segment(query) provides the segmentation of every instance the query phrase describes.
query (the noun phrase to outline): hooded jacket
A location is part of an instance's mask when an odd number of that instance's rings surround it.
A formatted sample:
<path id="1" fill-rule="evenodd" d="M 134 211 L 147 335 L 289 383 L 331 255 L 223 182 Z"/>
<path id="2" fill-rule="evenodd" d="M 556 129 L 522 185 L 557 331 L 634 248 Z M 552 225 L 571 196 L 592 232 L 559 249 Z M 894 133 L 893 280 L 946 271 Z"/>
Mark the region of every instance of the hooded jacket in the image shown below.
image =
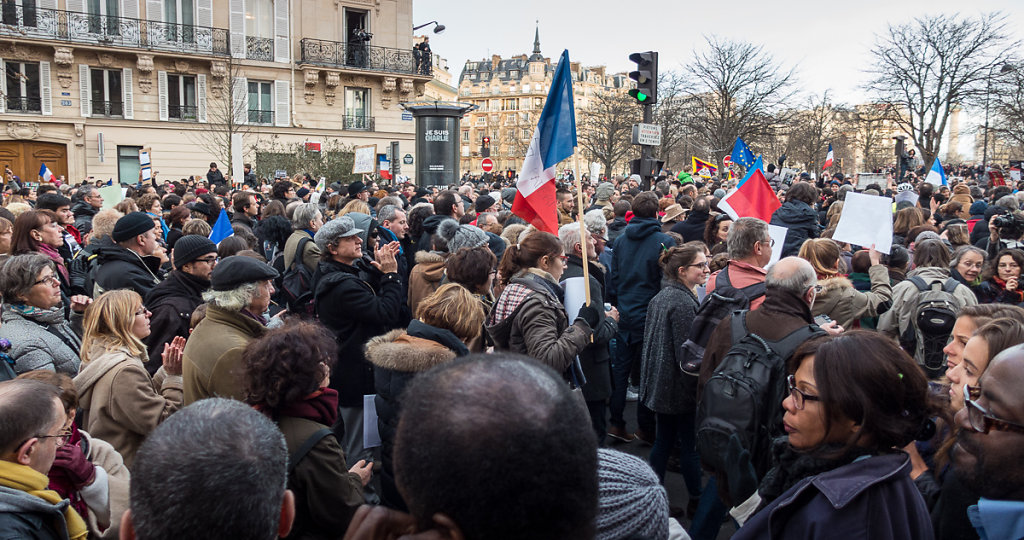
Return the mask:
<path id="1" fill-rule="evenodd" d="M 624 217 L 616 216 L 611 223 L 607 225 L 608 231 L 609 243 L 614 241 L 623 234 L 628 224 Z"/>
<path id="2" fill-rule="evenodd" d="M 856 289 L 849 278 L 839 275 L 819 280 L 818 285 L 822 288 L 817 294 L 812 310 L 814 316 L 825 314 L 845 329 L 850 329 L 854 323 L 863 317 L 875 317 L 887 310 L 892 305 L 892 289 L 890 285 L 887 267 L 881 264 L 870 266 L 868 274 L 870 278 L 870 291 L 862 292 Z"/>
<path id="3" fill-rule="evenodd" d="M 452 219 L 451 217 L 444 215 L 439 215 L 435 214 L 425 218 L 422 224 L 423 233 L 419 239 L 415 249 L 417 252 L 422 251 L 429 251 L 432 247 L 432 242 L 431 237 L 436 231 L 441 222 L 447 219 Z"/>
<path id="4" fill-rule="evenodd" d="M 4 302 L 0 314 L 0 337 L 11 341 L 12 347 L 8 353 L 15 361 L 14 369 L 18 374 L 38 369 L 60 372 L 73 377 L 78 373 L 80 365 L 79 351 L 81 344 L 79 336 L 72 330 L 72 326 L 63 318 L 63 309 L 59 307 L 49 310 L 29 309 L 26 313 Z"/>
<path id="5" fill-rule="evenodd" d="M 644 325 L 646 318 L 647 306 L 659 291 L 663 273 L 658 263 L 659 258 L 664 250 L 675 245 L 671 237 L 661 231 L 661 224 L 656 218 L 634 218 L 626 228 L 624 234 L 616 240 L 613 250 L 613 261 L 610 275 L 611 283 L 609 287 L 611 303 L 617 306 L 620 312 L 619 326 L 628 339 L 629 344 L 642 342 Z"/>
<path id="6" fill-rule="evenodd" d="M 467 347 L 450 331 L 428 325 L 414 319 L 405 330 L 397 329 L 371 339 L 366 346 L 366 358 L 373 365 L 376 395 L 375 400 L 378 428 L 381 440 L 381 498 L 384 505 L 396 509 L 405 510 L 406 506 L 395 485 L 393 469 L 393 451 L 400 413 L 401 396 L 408 384 L 420 373 L 469 353 Z"/>
<path id="7" fill-rule="evenodd" d="M 445 275 L 445 262 L 448 254 L 432 251 L 420 251 L 415 254 L 416 264 L 409 273 L 408 296 L 408 306 L 414 315 L 420 302 L 439 288 Z"/>
<path id="8" fill-rule="evenodd" d="M 179 270 L 174 270 L 166 279 L 151 290 L 144 299 L 145 306 L 152 314 L 150 322 L 151 333 L 144 341 L 148 351 L 149 361 L 147 369 L 154 374 L 162 361 L 163 345 L 172 341 L 176 335 L 188 339 L 192 313 L 196 307 L 203 303 L 202 293 L 210 287 L 210 282 Z"/>
<path id="9" fill-rule="evenodd" d="M 805 240 L 819 237 L 818 216 L 812 207 L 803 201 L 788 200 L 773 213 L 770 224 L 783 227 L 789 228 L 781 253 L 781 257 L 794 256 L 798 254 L 800 248 Z"/>
<path id="10" fill-rule="evenodd" d="M 145 438 L 159 424 L 183 405 L 182 377 L 167 375 L 161 366 L 155 377 L 150 377 L 143 364 L 142 358 L 132 355 L 124 346 L 108 349 L 98 342 L 89 353 L 91 359 L 74 379 L 83 415 L 83 426 L 90 434 L 111 444 L 122 455 L 126 467 L 131 468 L 135 455 Z"/>
<path id="11" fill-rule="evenodd" d="M 70 502 L 66 499 L 54 504 L 27 492 L 0 485 L 0 528 L 5 538 L 41 540 L 68 540 L 68 534 L 63 513 Z"/>
<path id="12" fill-rule="evenodd" d="M 93 239 L 73 258 L 68 267 L 71 284 L 72 295 L 82 294 L 93 298 L 95 268 L 98 264 L 98 249 L 103 248 L 108 248 L 115 245 L 110 235 Z"/>
<path id="13" fill-rule="evenodd" d="M 98 264 L 93 271 L 94 287 L 93 296 L 97 297 L 106 291 L 121 289 L 131 289 L 144 298 L 161 280 L 162 273 L 159 267 L 159 259 L 151 256 L 141 256 L 135 252 L 112 242 L 110 246 L 103 246 L 97 249 L 97 260 Z"/>
<path id="14" fill-rule="evenodd" d="M 710 216 L 709 212 L 691 211 L 685 220 L 678 222 L 671 227 L 670 231 L 681 235 L 685 242 L 703 240 L 706 223 Z"/>

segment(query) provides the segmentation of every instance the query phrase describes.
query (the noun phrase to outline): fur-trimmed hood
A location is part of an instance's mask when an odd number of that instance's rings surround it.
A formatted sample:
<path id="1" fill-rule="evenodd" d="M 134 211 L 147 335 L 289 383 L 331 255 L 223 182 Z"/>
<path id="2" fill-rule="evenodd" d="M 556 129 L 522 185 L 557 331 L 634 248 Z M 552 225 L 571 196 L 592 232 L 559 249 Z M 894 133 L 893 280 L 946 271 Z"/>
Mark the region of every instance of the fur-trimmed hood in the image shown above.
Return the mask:
<path id="1" fill-rule="evenodd" d="M 445 267 L 445 262 L 447 254 L 443 254 L 432 251 L 418 251 L 414 257 L 416 265 L 414 268 L 418 267 L 424 278 L 429 282 L 438 282 L 443 278 Z"/>
<path id="2" fill-rule="evenodd" d="M 845 276 L 837 275 L 835 276 L 818 280 L 818 284 L 822 289 L 819 295 L 824 295 L 832 292 L 836 292 L 843 289 L 850 289 L 854 288 L 853 283 Z"/>
<path id="3" fill-rule="evenodd" d="M 435 341 L 413 336 L 407 334 L 405 329 L 397 329 L 371 339 L 365 347 L 366 357 L 374 366 L 400 372 L 421 372 L 426 371 L 433 367 L 454 360 L 457 354 L 447 347 Z"/>

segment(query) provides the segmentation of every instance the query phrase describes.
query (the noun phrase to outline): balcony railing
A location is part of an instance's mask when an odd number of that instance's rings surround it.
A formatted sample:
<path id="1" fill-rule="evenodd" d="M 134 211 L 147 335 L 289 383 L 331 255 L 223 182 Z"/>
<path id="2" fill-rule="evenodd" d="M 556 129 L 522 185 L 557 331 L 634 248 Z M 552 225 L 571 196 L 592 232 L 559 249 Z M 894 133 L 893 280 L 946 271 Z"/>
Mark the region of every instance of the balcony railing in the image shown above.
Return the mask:
<path id="1" fill-rule="evenodd" d="M 35 38 L 107 46 L 139 48 L 151 50 L 224 56 L 229 55 L 229 33 L 228 29 L 157 22 L 123 17 L 103 16 L 84 13 L 16 5 L 12 2 L 4 1 L 0 10 L 0 36 L 19 38 Z"/>
<path id="2" fill-rule="evenodd" d="M 10 112 L 33 113 L 37 113 L 41 112 L 41 98 L 35 97 L 14 97 L 8 96 L 6 99 L 6 111 Z M 0 99 L 5 99 L 1 95 Z"/>
<path id="3" fill-rule="evenodd" d="M 96 116 L 118 117 L 123 116 L 123 103 L 120 101 L 112 101 L 92 100 L 91 106 L 93 115 Z"/>
<path id="4" fill-rule="evenodd" d="M 274 42 L 272 38 L 264 38 L 252 36 L 245 36 L 246 46 L 246 58 L 249 59 L 267 61 L 274 61 Z"/>
<path id="5" fill-rule="evenodd" d="M 301 56 L 301 63 L 331 67 L 359 69 L 430 76 L 432 67 L 428 57 L 422 62 L 418 62 L 418 55 L 414 56 L 414 50 L 373 46 L 360 42 L 341 42 L 304 38 L 300 40 Z"/>
<path id="6" fill-rule="evenodd" d="M 342 117 L 342 130 L 365 131 L 375 131 L 375 122 L 374 117 L 355 115 L 346 115 Z"/>
<path id="7" fill-rule="evenodd" d="M 168 105 L 168 117 L 172 120 L 195 122 L 198 118 L 197 112 L 197 107 L 193 105 Z"/>
<path id="8" fill-rule="evenodd" d="M 273 123 L 273 110 L 258 110 L 250 109 L 248 112 L 248 122 L 251 124 L 264 124 L 269 125 Z"/>

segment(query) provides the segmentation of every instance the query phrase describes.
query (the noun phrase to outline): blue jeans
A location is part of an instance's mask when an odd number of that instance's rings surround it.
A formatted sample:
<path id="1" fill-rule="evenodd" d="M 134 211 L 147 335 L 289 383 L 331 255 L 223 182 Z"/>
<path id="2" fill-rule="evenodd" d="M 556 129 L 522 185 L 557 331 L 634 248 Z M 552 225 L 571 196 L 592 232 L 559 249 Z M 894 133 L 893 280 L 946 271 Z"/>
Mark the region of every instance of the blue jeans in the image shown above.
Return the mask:
<path id="1" fill-rule="evenodd" d="M 704 488 L 695 514 L 692 521 L 691 528 L 688 532 L 693 540 L 716 540 L 723 521 L 729 510 L 719 497 L 718 493 L 716 476 L 712 475 Z"/>
<path id="2" fill-rule="evenodd" d="M 625 426 L 624 413 L 628 383 L 630 375 L 634 362 L 638 364 L 642 361 L 642 340 L 632 344 L 627 344 L 627 339 L 621 331 L 613 341 L 611 363 L 613 384 L 612 393 L 609 401 L 610 419 L 609 424 L 620 427 Z M 638 401 L 637 406 L 637 419 L 638 429 L 650 433 L 655 433 L 655 422 L 654 413 Z"/>
<path id="3" fill-rule="evenodd" d="M 676 441 L 680 441 L 682 449 L 681 462 L 682 474 L 691 500 L 698 500 L 701 496 L 701 482 L 702 476 L 699 455 L 695 447 L 696 439 L 695 413 L 691 413 L 678 415 L 657 413 L 656 439 L 649 457 L 650 465 L 663 485 L 668 460 Z"/>

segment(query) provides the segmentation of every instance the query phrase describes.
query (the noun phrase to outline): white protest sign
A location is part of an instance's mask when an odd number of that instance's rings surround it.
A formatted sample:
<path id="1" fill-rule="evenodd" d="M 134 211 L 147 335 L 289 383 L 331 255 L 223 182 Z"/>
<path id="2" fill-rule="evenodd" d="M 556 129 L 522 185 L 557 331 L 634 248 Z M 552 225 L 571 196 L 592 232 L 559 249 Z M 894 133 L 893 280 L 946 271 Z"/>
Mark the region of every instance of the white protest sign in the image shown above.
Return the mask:
<path id="1" fill-rule="evenodd" d="M 582 277 L 567 278 L 562 283 L 565 291 L 564 298 L 564 305 L 570 322 L 575 320 L 581 307 L 585 302 L 585 294 L 584 281 Z"/>
<path id="2" fill-rule="evenodd" d="M 378 417 L 375 405 L 375 399 L 376 395 L 364 395 L 363 420 L 363 448 L 373 448 L 381 445 L 381 441 L 378 429 Z"/>
<path id="3" fill-rule="evenodd" d="M 110 209 L 119 203 L 124 199 L 124 193 L 120 185 L 111 185 L 99 188 L 98 191 L 103 199 L 102 210 Z"/>
<path id="4" fill-rule="evenodd" d="M 780 259 L 785 240 L 788 232 L 788 228 L 774 225 L 768 225 L 769 233 L 770 236 L 773 241 L 773 246 L 771 259 L 769 265 L 773 264 Z"/>
<path id="5" fill-rule="evenodd" d="M 876 250 L 882 253 L 889 254 L 892 244 L 893 227 L 892 212 L 892 200 L 886 197 L 867 195 L 851 192 L 846 195 L 840 219 L 832 238 L 838 242 L 867 247 L 874 245 Z"/>

